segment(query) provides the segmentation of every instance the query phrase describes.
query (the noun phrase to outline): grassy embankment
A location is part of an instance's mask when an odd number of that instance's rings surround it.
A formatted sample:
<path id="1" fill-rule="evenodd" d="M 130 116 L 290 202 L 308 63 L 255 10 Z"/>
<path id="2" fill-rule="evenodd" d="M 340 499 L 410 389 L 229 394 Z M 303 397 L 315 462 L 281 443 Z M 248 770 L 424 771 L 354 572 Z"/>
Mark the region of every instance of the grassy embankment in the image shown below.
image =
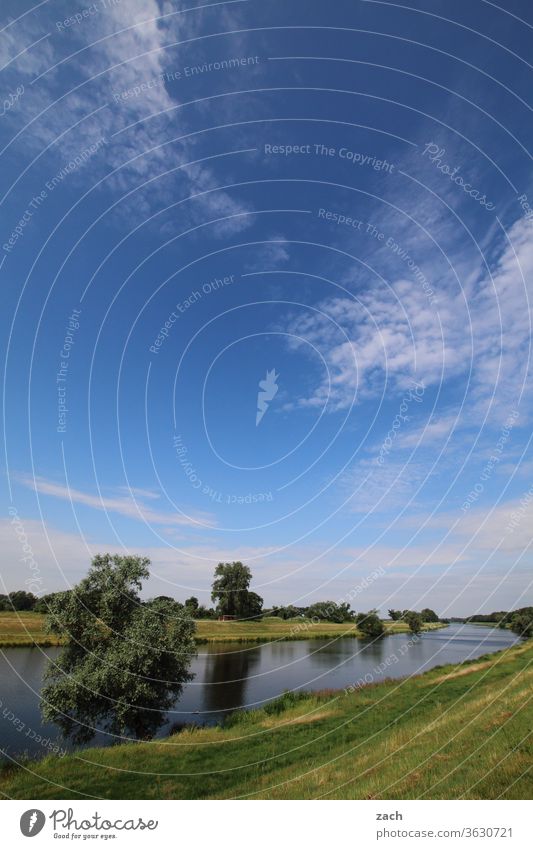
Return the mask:
<path id="1" fill-rule="evenodd" d="M 533 691 L 533 645 L 531 641 L 472 662 L 437 668 L 414 678 L 380 683 L 350 692 L 339 691 L 296 697 L 288 694 L 261 710 L 235 713 L 224 728 L 188 729 L 161 741 L 123 744 L 111 748 L 86 750 L 63 758 L 53 757 L 16 767 L 5 767 L 0 776 L 0 793 L 9 798 L 31 799 L 62 798 L 164 799 L 171 798 L 268 798 L 287 799 L 332 798 L 531 799 L 533 791 L 532 695 Z"/>
<path id="2" fill-rule="evenodd" d="M 338 636 L 357 637 L 359 633 L 354 625 L 325 623 L 316 624 L 298 620 L 283 621 L 277 618 L 269 618 L 256 622 L 221 622 L 210 620 L 201 620 L 197 622 L 196 639 L 198 643 L 225 642 L 264 642 L 282 640 L 325 638 Z M 45 634 L 43 628 L 45 617 L 41 614 L 29 612 L 0 612 L 0 647 L 33 646 L 31 645 L 48 646 L 58 645 L 59 641 L 52 635 Z M 386 623 L 387 634 L 409 631 L 403 622 Z M 428 625 L 428 629 L 442 626 Z"/>
<path id="3" fill-rule="evenodd" d="M 0 647 L 21 647 L 34 645 L 45 646 L 59 645 L 59 641 L 52 635 L 46 635 L 43 629 L 44 623 L 44 615 L 36 613 L 19 611 L 21 612 L 0 612 Z"/>

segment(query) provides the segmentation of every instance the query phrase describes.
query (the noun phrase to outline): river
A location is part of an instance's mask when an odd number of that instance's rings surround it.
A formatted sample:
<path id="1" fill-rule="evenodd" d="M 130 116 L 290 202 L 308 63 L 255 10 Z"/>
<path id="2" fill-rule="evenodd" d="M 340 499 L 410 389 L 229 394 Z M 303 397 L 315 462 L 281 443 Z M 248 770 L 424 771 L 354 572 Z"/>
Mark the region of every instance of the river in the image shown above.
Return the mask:
<path id="1" fill-rule="evenodd" d="M 288 690 L 341 689 L 354 684 L 417 674 L 437 665 L 462 662 L 512 645 L 518 640 L 512 632 L 480 626 L 454 624 L 444 629 L 425 633 L 418 637 L 408 634 L 397 634 L 372 642 L 349 638 L 276 642 L 263 645 L 230 643 L 201 645 L 191 668 L 195 679 L 185 686 L 181 698 L 167 715 L 165 724 L 157 736 L 165 736 L 174 727 L 188 723 L 215 724 L 233 710 L 254 708 Z M 0 648 L 0 750 L 13 757 L 23 754 L 38 757 L 50 753 L 55 745 L 67 751 L 72 745 L 61 740 L 54 725 L 40 722 L 39 695 L 47 659 L 57 656 L 58 648 Z M 117 740 L 111 736 L 100 732 L 92 745 L 106 745 Z"/>

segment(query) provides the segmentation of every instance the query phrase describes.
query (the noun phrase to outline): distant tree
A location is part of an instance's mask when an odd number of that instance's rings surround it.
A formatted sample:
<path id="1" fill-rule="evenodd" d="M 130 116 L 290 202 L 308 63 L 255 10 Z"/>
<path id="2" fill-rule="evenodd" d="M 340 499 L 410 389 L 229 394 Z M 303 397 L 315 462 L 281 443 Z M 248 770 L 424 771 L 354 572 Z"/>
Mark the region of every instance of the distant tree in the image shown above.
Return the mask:
<path id="1" fill-rule="evenodd" d="M 192 596 L 185 600 L 185 607 L 187 611 L 195 620 L 204 619 L 212 619 L 216 617 L 216 611 L 212 608 L 208 608 L 204 605 L 200 605 L 197 597 Z"/>
<path id="2" fill-rule="evenodd" d="M 229 615 L 244 618 L 256 616 L 261 613 L 263 601 L 257 594 L 249 591 L 249 587 L 252 576 L 250 569 L 238 561 L 230 563 L 219 563 L 215 571 L 215 577 L 212 587 L 211 599 L 218 602 L 216 611 L 221 615 Z"/>
<path id="3" fill-rule="evenodd" d="M 362 632 L 365 637 L 378 637 L 382 636 L 385 630 L 383 623 L 379 617 L 377 610 L 374 609 L 366 613 L 358 613 L 355 618 L 358 629 Z"/>
<path id="4" fill-rule="evenodd" d="M 58 593 L 50 593 L 40 597 L 37 601 L 34 607 L 34 611 L 42 614 L 46 614 L 49 612 L 50 606 L 54 600 Z"/>
<path id="5" fill-rule="evenodd" d="M 249 591 L 243 604 L 242 611 L 240 615 L 245 618 L 256 618 L 262 615 L 263 600 L 256 592 Z"/>
<path id="6" fill-rule="evenodd" d="M 217 614 L 215 608 L 208 608 L 204 605 L 200 605 L 195 612 L 193 618 L 198 619 L 215 619 Z"/>
<path id="7" fill-rule="evenodd" d="M 533 638 L 533 607 L 527 607 L 516 611 L 512 617 L 510 627 L 513 632 L 518 634 L 522 637 L 528 639 Z"/>
<path id="8" fill-rule="evenodd" d="M 402 612 L 401 610 L 389 609 L 388 614 L 391 620 L 396 621 L 401 620 L 402 616 Z"/>
<path id="9" fill-rule="evenodd" d="M 199 602 L 197 597 L 192 596 L 185 600 L 185 606 L 186 608 L 194 618 L 199 608 Z"/>
<path id="10" fill-rule="evenodd" d="M 515 614 L 511 611 L 512 612 L 501 612 L 498 616 L 497 623 L 499 628 L 506 629 L 511 623 L 512 619 Z"/>
<path id="11" fill-rule="evenodd" d="M 429 608 L 425 608 L 419 613 L 424 623 L 425 622 L 434 623 L 439 622 L 439 618 L 433 610 Z"/>
<path id="12" fill-rule="evenodd" d="M 286 605 L 288 606 L 275 607 L 271 609 L 270 614 L 272 616 L 276 616 L 285 620 L 295 618 L 301 615 L 301 610 L 293 605 Z"/>
<path id="13" fill-rule="evenodd" d="M 355 615 L 347 602 L 341 603 L 337 603 L 333 601 L 326 601 L 322 602 L 317 602 L 307 608 L 305 615 L 309 618 L 338 623 L 353 621 Z"/>
<path id="14" fill-rule="evenodd" d="M 33 593 L 22 590 L 9 593 L 9 607 L 16 611 L 23 611 L 32 610 L 37 601 L 37 597 Z"/>
<path id="15" fill-rule="evenodd" d="M 499 624 L 503 621 L 504 623 L 503 628 L 509 622 L 514 612 L 500 611 L 496 611 L 489 614 L 476 614 L 468 617 L 464 620 L 465 622 L 492 623 Z"/>
<path id="16" fill-rule="evenodd" d="M 94 727 L 98 726 L 114 734 L 135 736 L 144 739 L 150 738 L 165 721 L 164 715 L 180 694 L 184 683 L 191 679 L 187 669 L 195 652 L 194 623 L 182 605 L 167 597 L 141 602 L 139 595 L 143 579 L 148 577 L 149 558 L 105 554 L 95 556 L 87 576 L 70 593 L 57 593 L 52 600 L 46 622 L 47 631 L 63 638 L 67 642 L 60 655 L 47 668 L 42 694 L 41 707 L 44 719 L 55 723 L 77 742 L 86 742 L 94 736 Z"/>
<path id="17" fill-rule="evenodd" d="M 10 604 L 8 595 L 4 594 L 0 594 L 0 611 L 6 611 L 12 609 Z"/>
<path id="18" fill-rule="evenodd" d="M 404 620 L 409 627 L 411 631 L 416 634 L 420 633 L 422 631 L 424 623 L 421 614 L 414 611 L 405 611 L 403 617 Z"/>

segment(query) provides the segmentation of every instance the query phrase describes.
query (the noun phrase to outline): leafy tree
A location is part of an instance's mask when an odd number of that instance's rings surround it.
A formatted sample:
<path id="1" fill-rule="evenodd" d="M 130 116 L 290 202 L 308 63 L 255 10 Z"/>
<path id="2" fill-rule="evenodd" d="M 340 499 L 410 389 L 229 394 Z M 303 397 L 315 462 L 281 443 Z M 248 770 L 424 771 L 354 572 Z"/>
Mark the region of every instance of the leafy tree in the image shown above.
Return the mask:
<path id="1" fill-rule="evenodd" d="M 216 618 L 216 611 L 212 608 L 208 608 L 204 605 L 200 605 L 197 609 L 194 614 L 194 619 L 212 619 Z"/>
<path id="2" fill-rule="evenodd" d="M 66 639 L 66 644 L 60 655 L 47 669 L 41 704 L 44 720 L 55 722 L 78 743 L 92 739 L 96 725 L 117 735 L 131 735 L 144 739 L 149 739 L 164 722 L 164 712 L 170 708 L 182 691 L 183 683 L 191 679 L 188 668 L 195 651 L 193 622 L 182 605 L 169 598 L 161 598 L 142 603 L 138 595 L 142 580 L 148 577 L 149 558 L 105 554 L 95 556 L 87 576 L 70 592 L 57 594 L 52 601 L 47 619 L 47 631 Z"/>
<path id="3" fill-rule="evenodd" d="M 341 623 L 349 621 L 353 621 L 354 615 L 350 608 L 349 603 L 345 602 L 339 604 L 333 601 L 317 602 L 306 609 L 306 615 L 308 618 L 337 623 Z"/>
<path id="4" fill-rule="evenodd" d="M 466 622 L 492 623 L 499 624 L 504 621 L 504 625 L 509 622 L 513 615 L 513 612 L 501 611 L 496 611 L 489 614 L 477 614 L 464 618 L 465 623 Z"/>
<path id="5" fill-rule="evenodd" d="M 433 610 L 429 608 L 425 608 L 419 613 L 424 623 L 425 622 L 434 623 L 439 622 L 439 618 Z"/>
<path id="6" fill-rule="evenodd" d="M 9 602 L 9 597 L 5 594 L 0 594 L 0 611 L 6 611 L 12 609 L 11 606 Z"/>
<path id="7" fill-rule="evenodd" d="M 275 607 L 270 611 L 270 615 L 279 617 L 285 620 L 295 618 L 301 615 L 301 609 L 296 607 L 293 605 L 286 605 L 288 606 Z"/>
<path id="8" fill-rule="evenodd" d="M 262 608 L 263 600 L 255 593 L 248 591 L 252 575 L 250 569 L 241 562 L 233 562 L 231 563 L 219 563 L 215 571 L 215 579 L 213 583 L 211 597 L 214 602 L 218 600 L 217 611 L 220 615 L 230 615 L 245 618 L 260 615 Z"/>
<path id="9" fill-rule="evenodd" d="M 256 592 L 249 592 L 243 606 L 241 616 L 248 618 L 259 618 L 262 614 L 263 600 Z"/>
<path id="10" fill-rule="evenodd" d="M 197 597 L 192 596 L 185 600 L 185 607 L 187 611 L 192 617 L 194 619 L 210 619 L 215 618 L 216 614 L 215 610 L 212 608 L 208 608 L 204 605 L 200 605 Z"/>
<path id="11" fill-rule="evenodd" d="M 43 596 L 38 599 L 34 607 L 34 611 L 43 614 L 48 614 L 50 606 L 52 602 L 59 593 L 51 593 Z"/>
<path id="12" fill-rule="evenodd" d="M 365 637 L 379 637 L 383 635 L 385 629 L 383 623 L 379 617 L 377 610 L 373 609 L 367 613 L 358 613 L 355 619 L 358 629 L 362 632 Z"/>
<path id="13" fill-rule="evenodd" d="M 391 620 L 393 621 L 397 621 L 401 620 L 402 616 L 402 612 L 401 610 L 389 609 L 388 614 Z"/>
<path id="14" fill-rule="evenodd" d="M 533 607 L 525 607 L 516 612 L 512 617 L 510 626 L 512 631 L 525 638 L 533 638 Z"/>
<path id="15" fill-rule="evenodd" d="M 421 614 L 414 611 L 405 611 L 403 617 L 404 620 L 408 625 L 411 631 L 416 634 L 420 633 L 422 631 L 424 622 L 423 621 Z"/>
<path id="16" fill-rule="evenodd" d="M 9 593 L 9 608 L 16 611 L 21 611 L 32 610 L 38 598 L 32 593 L 21 590 Z"/>
<path id="17" fill-rule="evenodd" d="M 192 616 L 198 610 L 199 606 L 199 602 L 197 597 L 192 596 L 185 600 L 185 607 L 190 611 Z"/>

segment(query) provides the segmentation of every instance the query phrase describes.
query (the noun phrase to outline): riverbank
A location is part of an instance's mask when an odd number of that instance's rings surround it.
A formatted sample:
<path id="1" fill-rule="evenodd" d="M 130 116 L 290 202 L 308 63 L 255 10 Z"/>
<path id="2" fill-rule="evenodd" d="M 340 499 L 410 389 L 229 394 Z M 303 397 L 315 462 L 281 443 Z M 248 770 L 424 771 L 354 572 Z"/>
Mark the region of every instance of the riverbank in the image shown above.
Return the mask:
<path id="1" fill-rule="evenodd" d="M 327 639 L 337 637 L 362 637 L 361 633 L 353 623 L 333 623 L 323 622 L 317 623 L 300 619 L 286 620 L 271 617 L 255 622 L 222 622 L 211 620 L 197 620 L 196 640 L 197 644 L 236 642 L 253 642 L 258 643 L 276 641 L 284 641 L 318 639 Z M 410 628 L 403 622 L 385 622 L 385 634 L 408 633 Z M 424 631 L 447 627 L 441 623 L 426 623 Z"/>
<path id="2" fill-rule="evenodd" d="M 17 767 L 5 767 L 0 776 L 0 791 L 6 798 L 33 799 L 59 798 L 162 799 L 278 798 L 283 799 L 339 798 L 408 799 L 530 799 L 533 792 L 531 728 L 533 724 L 533 641 L 527 642 L 471 662 L 438 667 L 416 677 L 387 681 L 353 690 L 329 691 L 311 695 L 286 695 L 260 710 L 234 713 L 224 727 L 192 728 L 162 740 L 118 745 L 107 749 L 90 749 L 60 758 L 53 756 Z"/>
<path id="3" fill-rule="evenodd" d="M 360 637 L 361 635 L 356 626 L 350 623 L 314 623 L 301 620 L 282 620 L 272 616 L 259 621 L 234 622 L 230 621 L 198 620 L 196 624 L 196 644 L 205 644 L 221 642 L 251 642 L 258 643 L 283 640 L 318 639 L 327 639 L 333 637 Z M 0 646 L 5 648 L 38 646 L 47 647 L 60 645 L 60 640 L 44 632 L 44 615 L 30 612 L 0 612 Z M 409 632 L 409 628 L 402 622 L 385 622 L 386 634 Z M 430 630 L 446 626 L 440 623 L 427 623 L 423 630 Z"/>

